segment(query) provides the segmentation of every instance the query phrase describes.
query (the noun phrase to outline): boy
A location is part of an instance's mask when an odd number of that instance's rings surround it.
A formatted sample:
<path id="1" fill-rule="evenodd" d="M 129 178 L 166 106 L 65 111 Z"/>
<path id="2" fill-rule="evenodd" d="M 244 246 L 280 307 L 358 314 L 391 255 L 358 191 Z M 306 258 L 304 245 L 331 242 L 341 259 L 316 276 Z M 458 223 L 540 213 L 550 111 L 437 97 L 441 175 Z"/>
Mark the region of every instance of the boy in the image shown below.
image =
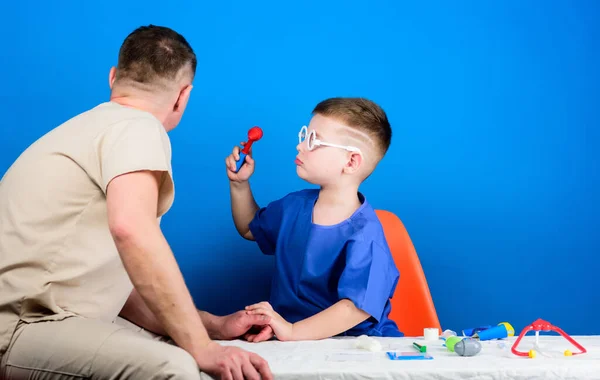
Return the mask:
<path id="1" fill-rule="evenodd" d="M 332 98 L 317 104 L 308 127 L 302 127 L 297 147 L 296 170 L 299 177 L 321 188 L 294 192 L 261 209 L 255 202 L 248 181 L 254 170 L 254 160 L 249 154 L 239 172 L 235 174 L 236 162 L 239 158 L 239 148 L 235 147 L 226 159 L 227 173 L 230 180 L 231 204 L 234 223 L 241 236 L 249 240 L 255 240 L 263 253 L 276 256 L 276 270 L 273 278 L 270 300 L 246 307 L 247 313 L 271 316 L 270 328 L 245 338 L 255 342 L 270 339 L 274 333 L 278 340 L 317 340 L 339 335 L 404 336 L 389 318 L 390 306 L 389 298 L 393 295 L 399 276 L 390 252 L 380 223 L 373 209 L 358 190 L 359 186 L 373 171 L 388 149 L 391 139 L 391 129 L 385 112 L 373 102 L 360 98 Z"/>

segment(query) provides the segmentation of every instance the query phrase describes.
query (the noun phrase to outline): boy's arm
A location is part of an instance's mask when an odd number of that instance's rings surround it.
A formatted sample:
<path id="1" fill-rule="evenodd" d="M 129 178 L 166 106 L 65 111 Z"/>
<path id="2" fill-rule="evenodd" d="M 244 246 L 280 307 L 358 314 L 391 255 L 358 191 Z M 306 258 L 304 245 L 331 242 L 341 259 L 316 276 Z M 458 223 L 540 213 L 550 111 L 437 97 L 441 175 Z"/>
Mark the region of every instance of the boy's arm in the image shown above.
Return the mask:
<path id="1" fill-rule="evenodd" d="M 245 156 L 243 164 L 238 172 L 236 172 L 237 163 L 240 158 L 240 148 L 235 146 L 231 154 L 225 159 L 227 170 L 227 174 L 230 181 L 230 194 L 232 214 L 235 226 L 239 234 L 247 240 L 255 240 L 249 226 L 259 208 L 254 198 L 248 181 L 254 170 L 254 162 L 251 153 Z"/>
<path id="2" fill-rule="evenodd" d="M 230 181 L 230 193 L 232 214 L 235 226 L 241 236 L 248 240 L 255 240 L 250 230 L 249 225 L 259 208 L 254 198 L 248 181 L 238 182 Z"/>
<path id="3" fill-rule="evenodd" d="M 345 266 L 338 282 L 338 302 L 321 312 L 294 324 L 288 323 L 265 302 L 247 307 L 248 312 L 271 316 L 271 325 L 278 339 L 287 340 L 322 339 L 337 335 L 350 329 L 371 317 L 381 318 L 387 301 L 393 293 L 399 278 L 399 274 L 389 252 L 373 239 L 360 239 L 350 241 L 347 245 Z M 375 272 L 379 275 L 370 275 Z"/>
<path id="4" fill-rule="evenodd" d="M 280 202 L 271 203 L 266 207 L 261 209 L 257 204 L 254 198 L 248 181 L 254 170 L 255 162 L 251 155 L 252 150 L 250 148 L 250 154 L 246 155 L 243 164 L 236 173 L 237 164 L 240 159 L 240 151 L 237 145 L 230 155 L 225 159 L 227 171 L 227 175 L 230 181 L 230 194 L 232 214 L 235 226 L 239 234 L 244 238 L 248 240 L 256 241 L 262 252 L 266 254 L 274 254 L 279 227 L 281 223 L 282 208 Z"/>
<path id="5" fill-rule="evenodd" d="M 292 340 L 314 340 L 323 339 L 335 336 L 348 330 L 368 319 L 370 315 L 364 311 L 356 307 L 353 302 L 347 299 L 342 299 L 335 304 L 324 310 L 312 316 L 301 321 L 297 322 L 292 325 Z"/>
<path id="6" fill-rule="evenodd" d="M 355 306 L 353 302 L 348 299 L 342 299 L 335 304 L 324 310 L 310 317 L 298 322 L 292 324 L 286 321 L 277 313 L 272 308 L 268 303 L 264 302 L 250 306 L 247 309 L 250 314 L 263 314 L 271 317 L 271 325 L 277 338 L 282 341 L 313 340 L 319 340 L 335 336 L 348 330 L 369 318 L 369 314 Z"/>

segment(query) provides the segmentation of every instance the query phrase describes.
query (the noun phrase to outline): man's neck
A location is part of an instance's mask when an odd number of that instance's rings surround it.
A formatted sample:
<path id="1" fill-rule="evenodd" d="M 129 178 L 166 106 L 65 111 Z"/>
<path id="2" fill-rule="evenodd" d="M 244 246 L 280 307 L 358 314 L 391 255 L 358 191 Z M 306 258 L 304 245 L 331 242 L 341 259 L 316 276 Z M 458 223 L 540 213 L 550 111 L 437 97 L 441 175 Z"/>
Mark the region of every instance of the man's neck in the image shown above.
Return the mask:
<path id="1" fill-rule="evenodd" d="M 342 186 L 340 187 L 321 187 L 318 199 L 313 210 L 313 223 L 323 225 L 332 225 L 337 224 L 349 218 L 361 205 L 358 195 L 358 187 L 354 186 Z"/>
<path id="2" fill-rule="evenodd" d="M 165 117 L 164 112 L 158 99 L 152 99 L 148 96 L 138 95 L 133 96 L 131 95 L 127 95 L 111 94 L 110 101 L 121 105 L 127 107 L 133 108 L 138 110 L 147 112 L 151 114 L 155 117 L 163 124 L 164 124 Z"/>

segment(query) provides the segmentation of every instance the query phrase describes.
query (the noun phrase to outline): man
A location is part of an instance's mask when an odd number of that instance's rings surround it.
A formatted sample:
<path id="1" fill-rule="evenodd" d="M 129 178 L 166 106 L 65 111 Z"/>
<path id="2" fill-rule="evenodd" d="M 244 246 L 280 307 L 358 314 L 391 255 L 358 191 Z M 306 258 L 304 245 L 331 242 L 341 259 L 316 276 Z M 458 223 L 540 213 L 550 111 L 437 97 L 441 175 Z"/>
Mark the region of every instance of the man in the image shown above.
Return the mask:
<path id="1" fill-rule="evenodd" d="M 161 216 L 167 212 L 175 198 L 171 167 L 171 148 L 167 133 L 178 125 L 188 102 L 196 69 L 196 57 L 188 42 L 176 32 L 165 27 L 150 26 L 137 29 L 126 38 L 120 50 L 118 65 L 110 70 L 111 100 L 65 122 L 31 145 L 8 170 L 0 183 L 0 379 L 47 378 L 199 379 L 201 370 L 216 377 L 231 379 L 272 377 L 267 363 L 257 355 L 235 348 L 218 345 L 211 339 L 232 339 L 246 334 L 251 327 L 268 323 L 269 319 L 240 312 L 224 317 L 217 317 L 196 309 L 173 255 L 159 225 Z M 176 344 L 168 344 L 161 336 L 169 336 Z"/>

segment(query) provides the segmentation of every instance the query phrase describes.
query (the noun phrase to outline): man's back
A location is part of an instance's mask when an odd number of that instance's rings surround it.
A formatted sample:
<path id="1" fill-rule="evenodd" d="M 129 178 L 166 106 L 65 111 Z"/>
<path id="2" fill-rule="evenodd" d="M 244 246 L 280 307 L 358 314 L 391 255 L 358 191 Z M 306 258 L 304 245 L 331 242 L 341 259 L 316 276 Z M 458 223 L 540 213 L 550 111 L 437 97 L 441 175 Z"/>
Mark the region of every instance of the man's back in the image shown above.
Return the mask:
<path id="1" fill-rule="evenodd" d="M 170 169 L 171 150 L 167 134 L 160 122 L 150 114 L 113 103 L 105 103 L 68 121 L 50 132 L 31 145 L 8 170 L 0 184 L 0 357 L 4 351 L 19 319 L 29 322 L 44 320 L 58 320 L 75 315 L 110 321 L 117 316 L 133 287 L 120 259 L 108 227 L 105 191 L 109 181 L 117 175 L 127 170 L 134 170 L 137 157 L 143 157 L 146 166 L 150 155 L 156 164 L 156 170 Z M 158 217 L 167 211 L 173 200 L 173 186 L 170 179 L 162 185 Z"/>

